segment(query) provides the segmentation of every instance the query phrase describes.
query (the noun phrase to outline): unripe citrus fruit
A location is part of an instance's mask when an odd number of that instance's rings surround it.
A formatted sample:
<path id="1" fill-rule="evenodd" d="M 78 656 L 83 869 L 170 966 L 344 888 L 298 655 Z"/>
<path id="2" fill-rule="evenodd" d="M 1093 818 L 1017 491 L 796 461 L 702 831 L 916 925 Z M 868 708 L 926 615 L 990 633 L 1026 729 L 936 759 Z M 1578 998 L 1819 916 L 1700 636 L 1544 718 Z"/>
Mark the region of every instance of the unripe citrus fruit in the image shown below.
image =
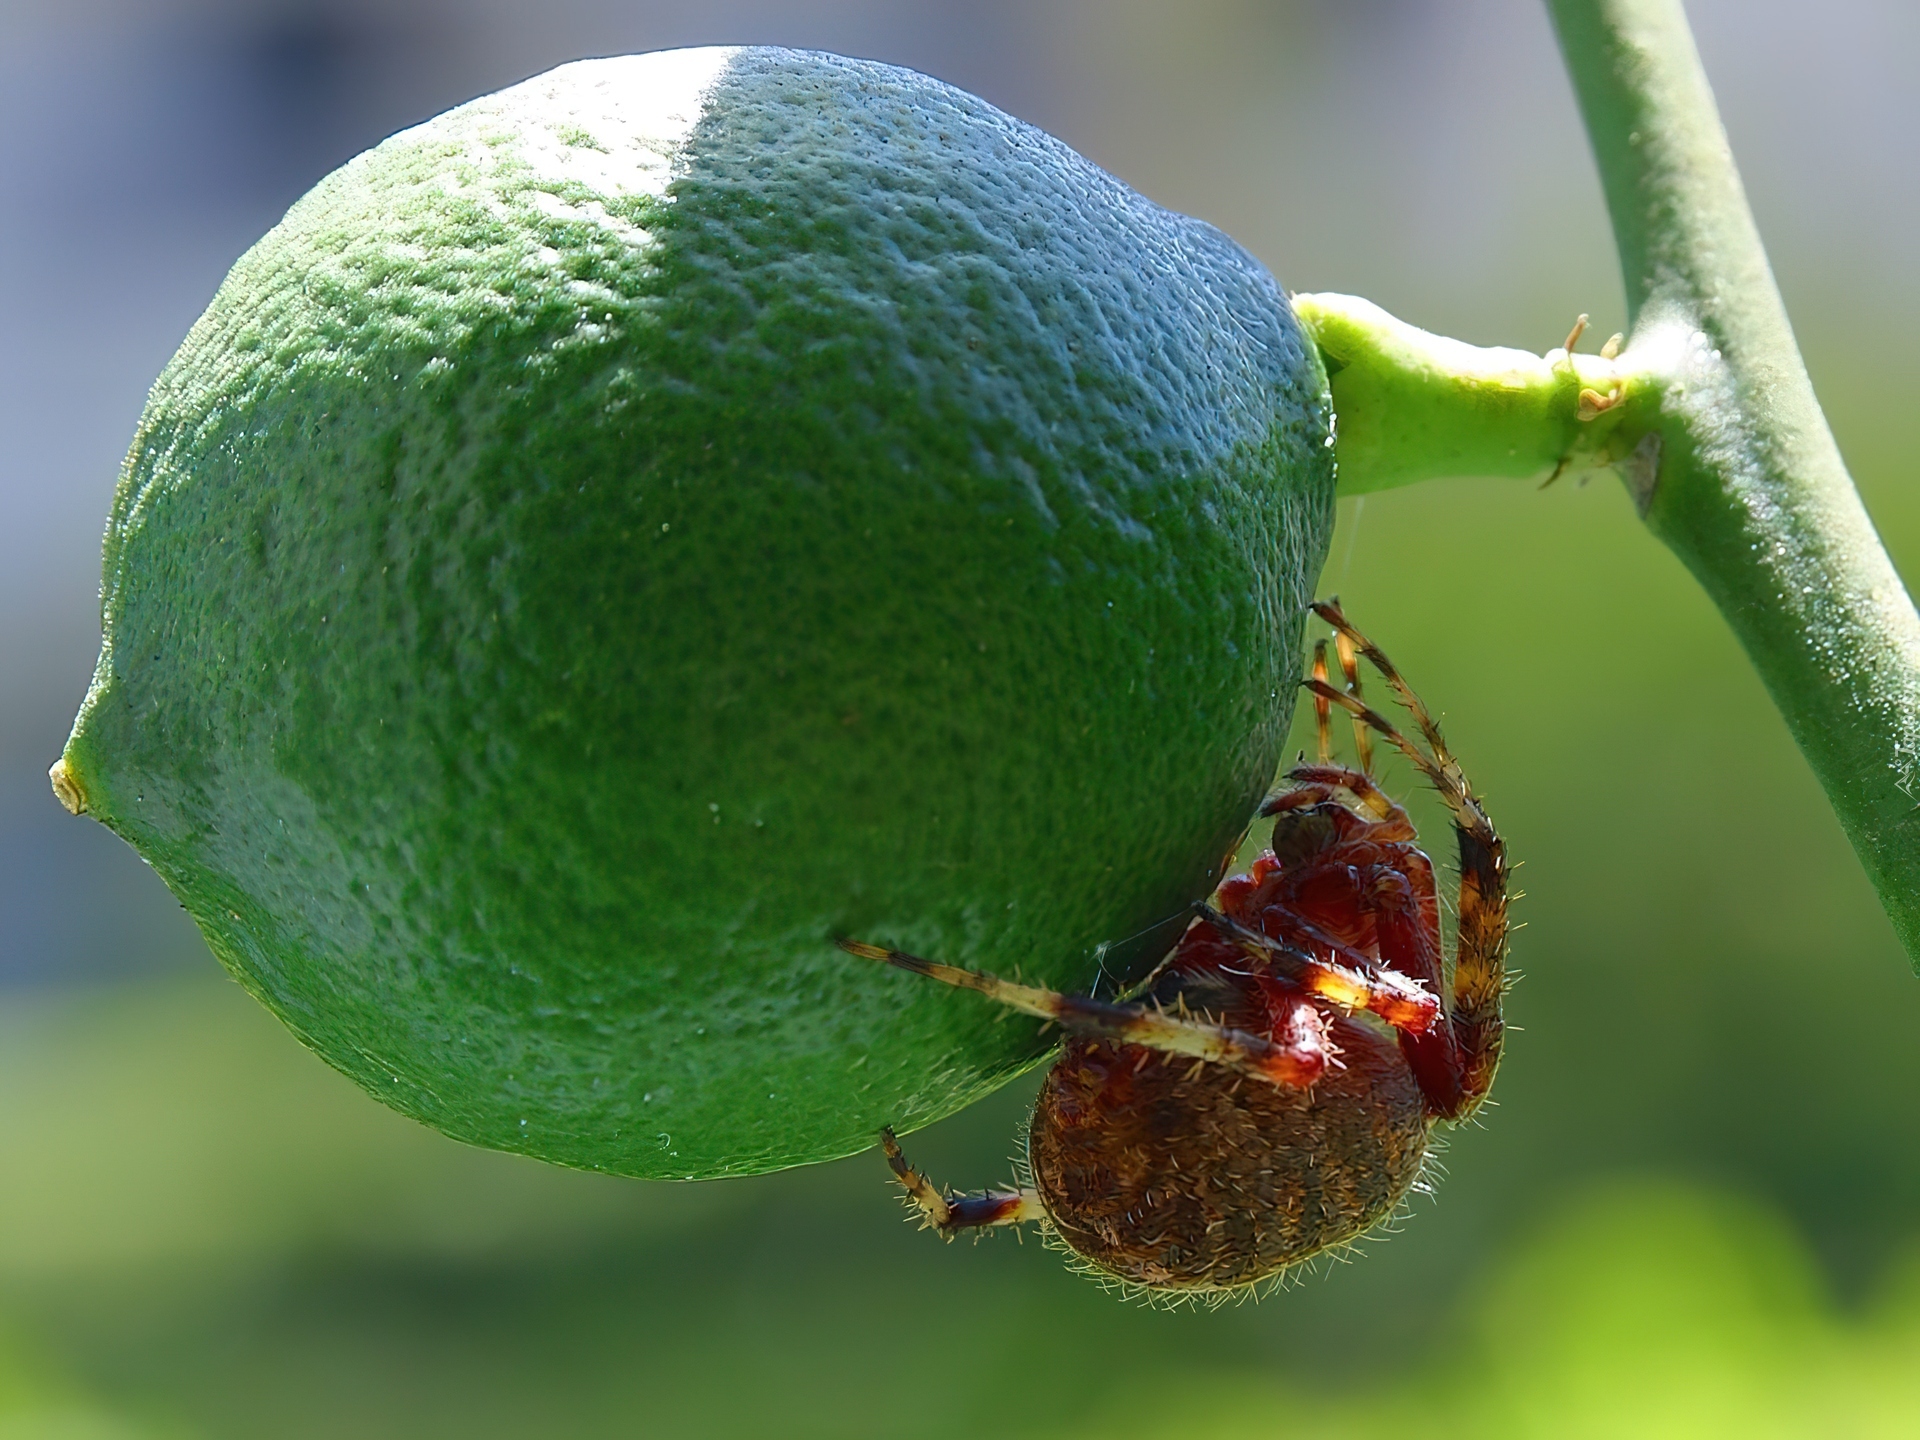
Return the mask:
<path id="1" fill-rule="evenodd" d="M 828 1158 L 951 1111 L 1030 1064 L 1047 1044 L 1031 1025 L 848 957 L 831 940 L 846 933 L 1075 990 L 1142 958 L 1122 943 L 1202 894 L 1274 767 L 1291 703 L 1300 621 L 1328 534 L 1333 485 L 1325 376 L 1271 276 L 1212 227 L 1160 209 L 1047 136 L 920 74 L 818 54 L 712 48 L 572 64 L 397 135 L 327 178 L 240 261 L 155 387 L 121 478 L 105 546 L 104 649 L 55 783 L 156 867 L 234 973 L 311 1047 L 384 1101 L 465 1140 L 631 1175 L 710 1177 Z"/>

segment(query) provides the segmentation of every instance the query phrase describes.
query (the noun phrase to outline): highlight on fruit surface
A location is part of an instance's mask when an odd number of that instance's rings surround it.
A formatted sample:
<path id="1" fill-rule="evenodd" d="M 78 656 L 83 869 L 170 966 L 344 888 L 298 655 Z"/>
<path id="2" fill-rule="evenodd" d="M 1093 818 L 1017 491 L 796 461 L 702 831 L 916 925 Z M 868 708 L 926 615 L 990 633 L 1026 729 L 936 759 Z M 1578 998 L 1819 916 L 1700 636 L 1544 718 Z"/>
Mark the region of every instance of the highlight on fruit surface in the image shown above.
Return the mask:
<path id="1" fill-rule="evenodd" d="M 459 1138 L 585 1167 L 659 1178 L 748 1173 L 846 1154 L 955 1110 L 1041 1058 L 1039 1029 L 845 962 L 834 934 L 884 935 L 918 952 L 1072 993 L 1137 976 L 1171 944 L 1278 765 L 1306 608 L 1332 523 L 1332 421 L 1324 368 L 1272 276 L 1215 228 L 1158 207 L 1045 134 L 929 77 L 875 63 L 776 49 L 702 49 L 576 63 L 395 135 L 325 179 L 239 262 L 156 385 L 126 461 L 105 542 L 101 660 L 54 779 L 62 799 L 124 835 L 174 889 L 228 969 L 317 1052 L 384 1101 Z"/>

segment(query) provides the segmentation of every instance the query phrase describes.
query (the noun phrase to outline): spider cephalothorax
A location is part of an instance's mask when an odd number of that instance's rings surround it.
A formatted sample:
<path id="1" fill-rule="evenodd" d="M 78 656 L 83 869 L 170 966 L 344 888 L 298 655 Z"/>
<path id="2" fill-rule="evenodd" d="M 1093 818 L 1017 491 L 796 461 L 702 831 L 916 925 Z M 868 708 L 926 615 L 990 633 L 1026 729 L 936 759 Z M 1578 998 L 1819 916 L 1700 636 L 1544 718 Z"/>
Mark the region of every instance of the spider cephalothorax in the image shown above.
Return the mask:
<path id="1" fill-rule="evenodd" d="M 1259 811 L 1275 820 L 1272 843 L 1246 874 L 1229 877 L 1138 991 L 1115 1003 L 1041 990 L 848 940 L 843 947 L 1057 1021 L 1070 1035 L 1042 1087 L 1027 1137 L 1031 1186 L 967 1196 L 938 1191 L 907 1163 L 889 1131 L 881 1136 L 892 1168 L 929 1225 L 949 1237 L 963 1230 L 1038 1220 L 1098 1274 L 1157 1293 L 1222 1294 L 1257 1284 L 1318 1253 L 1352 1240 L 1388 1217 L 1421 1173 L 1434 1122 L 1463 1120 L 1484 1100 L 1500 1056 L 1507 880 L 1502 843 L 1424 707 L 1382 654 L 1329 602 L 1313 607 L 1333 628 L 1347 688 L 1330 685 L 1323 641 L 1306 685 L 1316 701 L 1320 758 L 1292 769 Z M 1460 855 L 1457 947 L 1448 986 L 1433 871 L 1407 814 L 1372 781 L 1372 732 L 1403 752 L 1435 787 L 1451 812 Z M 1357 657 L 1377 667 L 1427 742 L 1423 750 L 1362 702 Z M 1353 716 L 1358 768 L 1332 763 L 1330 715 L 1336 705 Z"/>

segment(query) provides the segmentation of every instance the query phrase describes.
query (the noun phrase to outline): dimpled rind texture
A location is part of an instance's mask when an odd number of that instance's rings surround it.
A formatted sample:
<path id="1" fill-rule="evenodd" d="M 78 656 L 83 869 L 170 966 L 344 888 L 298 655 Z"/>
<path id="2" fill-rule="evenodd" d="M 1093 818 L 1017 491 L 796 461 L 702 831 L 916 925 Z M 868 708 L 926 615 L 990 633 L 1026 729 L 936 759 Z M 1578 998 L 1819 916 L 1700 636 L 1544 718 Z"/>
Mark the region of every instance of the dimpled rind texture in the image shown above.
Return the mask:
<path id="1" fill-rule="evenodd" d="M 312 1048 L 383 1101 L 466 1141 L 652 1178 L 744 1174 L 843 1155 L 957 1109 L 1036 1062 L 1049 1044 L 1029 1019 L 837 950 L 838 933 L 1071 990 L 1147 963 L 1180 925 L 1137 936 L 1204 892 L 1274 769 L 1290 711 L 1304 606 L 1327 544 L 1334 487 L 1326 378 L 1273 278 L 1217 230 L 1157 207 L 1051 138 L 962 92 L 902 69 L 815 53 L 730 48 L 572 64 L 398 135 L 323 180 L 236 267 L 155 387 L 125 467 L 106 541 L 103 656 L 64 759 L 88 806 L 159 870 L 230 970 Z"/>

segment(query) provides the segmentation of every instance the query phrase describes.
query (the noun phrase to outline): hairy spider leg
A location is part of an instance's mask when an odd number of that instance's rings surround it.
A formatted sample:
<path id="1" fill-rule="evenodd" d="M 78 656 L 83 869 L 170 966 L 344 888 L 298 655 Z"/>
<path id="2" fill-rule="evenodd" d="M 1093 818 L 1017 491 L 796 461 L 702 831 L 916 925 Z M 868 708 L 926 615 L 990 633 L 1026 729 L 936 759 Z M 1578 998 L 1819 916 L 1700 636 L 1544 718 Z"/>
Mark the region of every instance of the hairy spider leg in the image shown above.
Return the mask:
<path id="1" fill-rule="evenodd" d="M 1375 837 L 1409 841 L 1416 839 L 1416 831 L 1405 809 L 1380 791 L 1369 775 L 1342 767 L 1329 765 L 1299 765 L 1287 773 L 1288 787 L 1274 791 L 1263 801 L 1258 812 L 1264 818 L 1340 800 L 1343 794 L 1351 797 L 1355 808 L 1378 826 Z M 1321 696 L 1315 695 L 1317 704 L 1331 704 Z"/>
<path id="2" fill-rule="evenodd" d="M 1417 844 L 1411 820 L 1397 806 L 1392 819 L 1373 821 L 1343 805 L 1340 796 L 1365 777 L 1340 777 L 1345 783 L 1304 786 L 1302 798 L 1330 795 L 1320 806 L 1292 809 L 1285 794 L 1274 799 L 1282 823 L 1296 816 L 1291 833 L 1276 828 L 1275 847 L 1288 844 L 1301 851 L 1266 884 L 1243 900 L 1240 909 L 1263 916 L 1261 928 L 1320 952 L 1346 939 L 1350 945 L 1367 944 L 1381 966 L 1420 983 L 1436 996 L 1448 994 L 1440 936 L 1439 904 L 1433 865 Z M 1464 1068 L 1450 1006 L 1425 1028 L 1400 1030 L 1399 1046 L 1436 1115 L 1451 1116 L 1463 1108 Z"/>
<path id="3" fill-rule="evenodd" d="M 1330 766 L 1333 758 L 1331 728 L 1331 703 L 1316 692 L 1313 699 L 1316 721 L 1317 751 L 1318 762 L 1322 767 Z M 1329 680 L 1326 640 L 1316 641 L 1311 671 L 1312 678 L 1324 684 Z"/>
<path id="4" fill-rule="evenodd" d="M 1056 1022 L 1073 1034 L 1108 1038 L 1226 1068 L 1281 1087 L 1302 1088 L 1312 1085 L 1324 1071 L 1329 1058 L 1323 1048 L 1288 1034 L 1276 1040 L 1242 1030 L 1165 1012 L 1154 1005 L 1108 1002 L 1012 983 L 978 972 L 934 962 L 901 952 L 836 936 L 836 943 L 851 954 L 885 963 L 960 988 L 971 989 L 1011 1009 Z"/>
<path id="5" fill-rule="evenodd" d="M 922 1217 L 923 1227 L 935 1230 L 947 1241 L 963 1230 L 977 1230 L 1047 1219 L 1047 1214 L 1038 1192 L 1032 1188 L 994 1189 L 971 1195 L 940 1191 L 908 1163 L 890 1127 L 880 1130 L 881 1144 L 891 1170 Z"/>
<path id="6" fill-rule="evenodd" d="M 1498 1064 L 1503 1036 L 1501 1004 L 1506 984 L 1504 966 L 1508 900 L 1504 843 L 1447 748 L 1436 723 L 1382 652 L 1349 624 L 1336 606 L 1321 603 L 1313 609 L 1339 631 L 1349 634 L 1358 651 L 1376 667 L 1417 723 L 1432 753 L 1423 752 L 1383 717 L 1359 700 L 1312 679 L 1304 684 L 1373 728 L 1386 742 L 1401 750 L 1434 786 L 1453 816 L 1461 863 L 1451 1020 L 1460 1053 L 1460 1096 L 1436 1111 L 1447 1119 L 1466 1118 L 1486 1097 Z"/>
<path id="7" fill-rule="evenodd" d="M 1361 682 L 1354 645 L 1347 631 L 1336 631 L 1336 644 L 1339 660 L 1346 682 L 1347 692 L 1357 700 L 1363 699 Z M 1371 734 L 1365 724 L 1355 718 L 1352 722 L 1355 747 L 1361 773 L 1371 776 L 1374 760 Z M 1328 703 L 1316 697 L 1316 705 Z"/>
<path id="8" fill-rule="evenodd" d="M 1351 1010 L 1366 1010 L 1398 1029 L 1420 1035 L 1433 1026 L 1442 1013 L 1438 997 L 1413 978 L 1375 962 L 1307 922 L 1295 922 L 1318 944 L 1341 956 L 1344 964 L 1320 960 L 1201 902 L 1193 907 L 1199 917 L 1271 972 L 1304 990 Z"/>
<path id="9" fill-rule="evenodd" d="M 1381 962 L 1426 984 L 1437 996 L 1446 994 L 1437 887 L 1432 863 L 1411 841 L 1349 847 L 1361 883 L 1362 907 L 1371 920 Z M 1462 1096 L 1462 1058 L 1450 1008 L 1427 1030 L 1417 1034 L 1403 1030 L 1399 1037 L 1400 1048 L 1435 1113 L 1448 1115 L 1459 1109 Z M 1367 855 L 1377 856 L 1369 863 L 1361 863 Z"/>
<path id="10" fill-rule="evenodd" d="M 1399 703 L 1409 712 L 1432 753 L 1430 759 L 1371 711 L 1359 697 L 1330 692 L 1327 698 L 1373 728 L 1411 758 L 1424 774 L 1435 767 L 1447 773 L 1446 783 L 1434 778 L 1434 782 L 1451 805 L 1453 791 L 1472 801 L 1463 776 L 1430 712 L 1380 649 L 1346 619 L 1336 602 L 1325 601 L 1312 604 L 1312 610 L 1372 663 L 1392 689 Z M 1305 688 L 1316 690 L 1315 683 L 1310 681 Z"/>
<path id="11" fill-rule="evenodd" d="M 1221 899 L 1230 912 L 1270 916 L 1260 928 L 1278 928 L 1286 939 L 1324 948 L 1340 941 L 1317 922 L 1364 921 L 1380 965 L 1420 983 L 1435 997 L 1446 993 L 1439 929 L 1439 907 L 1432 865 L 1416 844 L 1415 829 L 1405 810 L 1382 794 L 1367 775 L 1335 767 L 1301 766 L 1289 773 L 1294 785 L 1267 798 L 1261 812 L 1281 817 L 1274 844 L 1291 850 L 1289 862 L 1266 871 L 1258 862 L 1243 886 L 1223 887 Z M 1461 1062 L 1450 1015 L 1443 1011 L 1425 1029 L 1399 1031 L 1399 1047 L 1437 1114 L 1458 1109 L 1461 1093 Z"/>

